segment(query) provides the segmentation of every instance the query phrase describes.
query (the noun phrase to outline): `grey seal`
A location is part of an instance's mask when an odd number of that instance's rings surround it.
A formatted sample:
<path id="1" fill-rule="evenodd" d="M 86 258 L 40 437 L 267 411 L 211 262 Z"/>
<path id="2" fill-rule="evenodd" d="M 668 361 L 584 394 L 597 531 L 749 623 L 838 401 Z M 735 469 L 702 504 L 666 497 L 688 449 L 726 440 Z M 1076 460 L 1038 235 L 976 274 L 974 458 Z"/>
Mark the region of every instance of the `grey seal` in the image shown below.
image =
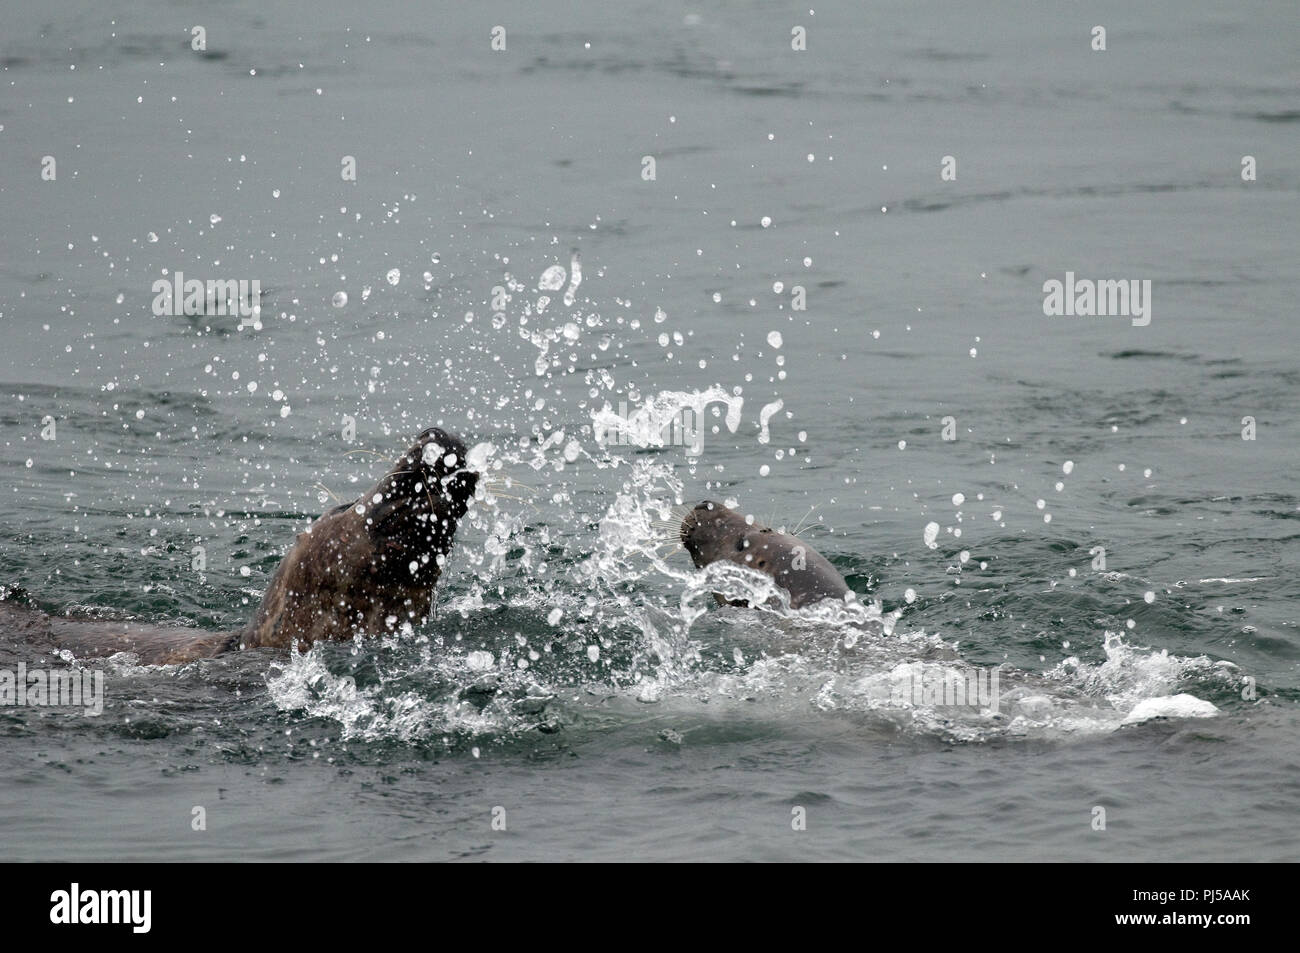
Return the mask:
<path id="1" fill-rule="evenodd" d="M 679 539 L 698 569 L 722 560 L 752 569 L 768 576 L 781 588 L 789 592 L 791 608 L 800 608 L 825 599 L 843 600 L 852 592 L 842 576 L 827 559 L 800 538 L 775 530 L 714 501 L 702 501 L 687 513 L 680 523 Z"/>

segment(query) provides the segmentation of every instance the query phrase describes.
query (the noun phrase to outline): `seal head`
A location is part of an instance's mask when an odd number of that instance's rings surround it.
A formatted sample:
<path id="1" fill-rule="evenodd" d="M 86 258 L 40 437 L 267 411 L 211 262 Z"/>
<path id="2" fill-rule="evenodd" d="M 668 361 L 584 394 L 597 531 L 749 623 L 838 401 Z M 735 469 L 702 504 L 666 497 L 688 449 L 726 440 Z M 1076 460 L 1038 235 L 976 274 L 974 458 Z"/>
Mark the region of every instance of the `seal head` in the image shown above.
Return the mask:
<path id="1" fill-rule="evenodd" d="M 791 608 L 799 608 L 827 598 L 843 600 L 850 592 L 848 585 L 831 563 L 802 539 L 779 532 L 714 501 L 705 501 L 696 505 L 682 520 L 679 532 L 681 542 L 698 569 L 722 559 L 763 573 L 789 593 Z"/>

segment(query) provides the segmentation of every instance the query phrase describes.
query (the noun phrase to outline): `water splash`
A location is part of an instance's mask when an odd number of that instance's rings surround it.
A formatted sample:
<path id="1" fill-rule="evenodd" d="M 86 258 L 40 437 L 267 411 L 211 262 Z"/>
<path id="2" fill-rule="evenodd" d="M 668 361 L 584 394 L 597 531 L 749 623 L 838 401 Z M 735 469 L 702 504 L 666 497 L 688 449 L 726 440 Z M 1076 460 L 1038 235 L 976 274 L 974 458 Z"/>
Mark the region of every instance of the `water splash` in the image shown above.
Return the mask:
<path id="1" fill-rule="evenodd" d="M 784 408 L 784 401 L 779 399 L 766 405 L 761 409 L 759 418 L 760 426 L 760 433 L 758 437 L 758 443 L 765 445 L 770 444 L 769 422 L 772 416 Z"/>
<path id="2" fill-rule="evenodd" d="M 693 433 L 687 433 L 686 425 L 682 425 L 683 440 L 692 439 L 690 445 L 698 452 L 703 437 L 698 424 L 710 404 L 723 403 L 727 408 L 724 423 L 730 433 L 735 433 L 741 421 L 744 398 L 715 385 L 704 391 L 662 391 L 630 412 L 617 412 L 606 402 L 602 408 L 591 413 L 592 425 L 598 444 L 628 445 L 642 448 L 667 446 L 673 439 L 674 426 L 683 420 L 682 414 L 686 409 L 693 412 L 695 424 Z"/>
<path id="3" fill-rule="evenodd" d="M 937 636 L 902 627 L 903 610 L 885 613 L 878 602 L 830 600 L 792 612 L 788 594 L 762 573 L 721 561 L 700 571 L 673 553 L 685 486 L 671 455 L 618 456 L 620 446 L 644 451 L 685 444 L 692 469 L 709 435 L 739 432 L 745 403 L 740 387 L 662 390 L 642 399 L 631 386 L 617 411 L 605 395 L 625 392 L 614 365 L 585 370 L 591 403 L 581 402 L 591 427 L 580 427 L 568 407 L 527 388 L 501 393 L 493 409 L 506 418 L 505 430 L 527 435 L 516 443 L 483 441 L 470 449 L 468 464 L 484 475 L 456 559 L 469 568 L 470 580 L 439 605 L 439 621 L 428 632 L 360 640 L 347 649 L 323 645 L 293 656 L 267 680 L 276 705 L 338 722 L 345 737 L 457 743 L 557 728 L 623 702 L 682 710 L 726 700 L 767 709 L 862 714 L 911 732 L 965 742 L 1023 736 L 1058 738 L 1114 730 L 1149 718 L 1213 713 L 1213 706 L 1180 689 L 1214 674 L 1208 662 L 1135 649 L 1107 636 L 1105 662 L 1093 667 L 1071 658 L 1046 674 L 999 669 L 997 703 L 948 705 L 913 689 L 988 677 Z M 583 266 L 575 252 L 568 270 L 552 264 L 540 275 L 535 299 L 507 273 L 503 287 L 518 296 L 518 338 L 537 349 L 531 367 L 537 377 L 552 378 L 589 329 L 605 326 L 597 313 L 578 309 Z M 621 483 L 599 520 L 594 537 L 569 529 L 577 513 L 570 490 L 558 478 L 520 507 L 514 471 L 556 475 L 580 460 L 620 475 Z M 786 407 L 780 397 L 760 407 L 756 444 L 771 444 L 770 420 Z M 510 315 L 500 311 L 483 329 L 466 314 L 470 334 L 501 331 Z M 931 521 L 924 529 L 924 545 L 937 548 L 940 525 Z M 758 608 L 717 608 L 718 599 Z M 707 435 L 699 422 L 711 414 L 716 421 Z M 668 320 L 657 308 L 653 325 Z"/>

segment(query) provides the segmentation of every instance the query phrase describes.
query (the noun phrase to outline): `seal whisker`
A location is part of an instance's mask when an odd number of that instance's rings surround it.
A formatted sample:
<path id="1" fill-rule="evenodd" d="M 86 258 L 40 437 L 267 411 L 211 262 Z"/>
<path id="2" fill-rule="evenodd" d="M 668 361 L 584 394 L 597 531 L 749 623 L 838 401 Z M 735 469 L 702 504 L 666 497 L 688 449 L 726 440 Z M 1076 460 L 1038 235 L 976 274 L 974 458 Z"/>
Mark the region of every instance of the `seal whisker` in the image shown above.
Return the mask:
<path id="1" fill-rule="evenodd" d="M 796 536 L 800 533 L 806 519 L 812 514 L 815 509 L 816 504 L 813 504 L 796 525 L 791 534 Z"/>
<path id="2" fill-rule="evenodd" d="M 506 485 L 513 487 L 518 487 L 535 491 L 536 488 L 523 483 L 508 475 L 500 477 L 492 476 L 485 476 L 484 479 L 489 483 Z"/>
<path id="3" fill-rule="evenodd" d="M 649 540 L 650 546 L 650 551 L 661 558 L 669 558 L 678 552 L 684 551 L 680 541 L 672 539 L 668 539 L 660 541 Z M 660 554 L 659 551 L 665 547 L 670 547 L 666 553 Z"/>
<path id="4" fill-rule="evenodd" d="M 691 507 L 684 504 L 675 504 L 670 507 L 666 518 L 655 518 L 650 521 L 652 526 L 662 527 L 674 533 L 679 531 L 681 523 L 691 511 Z"/>
<path id="5" fill-rule="evenodd" d="M 497 499 L 503 499 L 526 503 L 536 509 L 535 505 L 529 499 L 504 493 L 488 487 L 485 494 Z"/>
<path id="6" fill-rule="evenodd" d="M 318 482 L 314 485 L 323 491 L 337 503 L 341 504 L 343 501 L 331 490 L 323 484 Z"/>
<path id="7" fill-rule="evenodd" d="M 488 488 L 503 487 L 513 490 L 517 488 L 527 491 L 531 494 L 535 494 L 539 491 L 535 488 L 510 479 L 500 480 L 489 477 L 483 480 L 484 486 Z"/>
<path id="8" fill-rule="evenodd" d="M 820 527 L 824 528 L 826 524 L 820 521 L 816 521 L 794 532 L 790 533 L 791 536 L 800 537 L 802 533 L 808 532 L 816 528 Z"/>
<path id="9" fill-rule="evenodd" d="M 536 512 L 540 512 L 540 510 L 530 499 L 502 493 L 489 487 L 485 487 L 485 492 L 486 496 L 490 496 L 493 500 L 504 499 L 522 503 L 528 506 Z"/>

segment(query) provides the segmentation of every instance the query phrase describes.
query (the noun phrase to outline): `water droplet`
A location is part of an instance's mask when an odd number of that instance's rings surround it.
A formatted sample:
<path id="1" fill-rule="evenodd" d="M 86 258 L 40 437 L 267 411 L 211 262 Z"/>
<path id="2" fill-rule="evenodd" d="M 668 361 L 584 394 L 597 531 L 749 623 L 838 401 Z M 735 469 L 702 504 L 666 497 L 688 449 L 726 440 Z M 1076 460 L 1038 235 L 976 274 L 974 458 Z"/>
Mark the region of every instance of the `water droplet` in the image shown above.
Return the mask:
<path id="1" fill-rule="evenodd" d="M 937 549 L 937 537 L 941 528 L 938 523 L 933 521 L 926 524 L 923 535 L 923 540 L 928 548 L 933 549 Z"/>
<path id="2" fill-rule="evenodd" d="M 548 291 L 557 291 L 563 288 L 567 278 L 567 274 L 564 268 L 558 265 L 552 265 L 543 272 L 538 285 L 539 290 Z"/>

